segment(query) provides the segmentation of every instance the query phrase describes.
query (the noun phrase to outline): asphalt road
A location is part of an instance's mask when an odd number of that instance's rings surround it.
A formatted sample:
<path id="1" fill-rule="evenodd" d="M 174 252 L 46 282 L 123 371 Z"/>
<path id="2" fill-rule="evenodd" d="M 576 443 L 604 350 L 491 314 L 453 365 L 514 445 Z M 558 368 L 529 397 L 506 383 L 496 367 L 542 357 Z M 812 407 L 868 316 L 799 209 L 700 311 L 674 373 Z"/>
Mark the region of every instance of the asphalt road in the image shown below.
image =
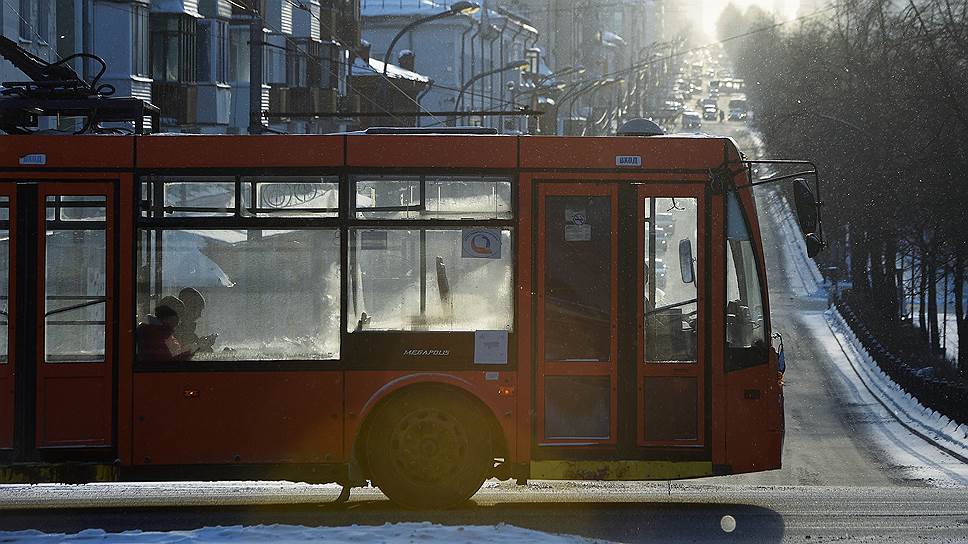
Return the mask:
<path id="1" fill-rule="evenodd" d="M 787 351 L 786 398 L 787 431 L 783 469 L 766 473 L 680 482 L 532 482 L 524 488 L 509 482 L 489 482 L 465 507 L 448 511 L 403 511 L 393 506 L 375 489 L 354 490 L 348 504 L 323 504 L 336 496 L 338 489 L 328 486 L 249 482 L 234 484 L 55 486 L 0 486 L 0 507 L 21 507 L 0 511 L 0 530 L 40 529 L 46 532 L 75 532 L 91 527 L 109 530 L 181 530 L 218 525 L 290 524 L 335 526 L 423 520 L 444 524 L 510 524 L 533 529 L 622 542 L 791 542 L 868 541 L 904 542 L 927 541 L 968 542 L 968 485 L 957 485 L 959 469 L 922 439 L 898 432 L 884 433 L 892 418 L 876 402 L 845 385 L 833 363 L 816 318 L 825 307 L 824 299 L 795 296 L 784 272 L 782 254 L 789 247 L 777 238 L 767 216 L 764 229 L 774 328 L 783 332 Z M 725 123 L 718 130 L 742 138 L 745 132 L 739 123 Z M 955 483 L 942 488 L 927 474 L 949 474 Z M 736 519 L 736 530 L 728 534 L 720 526 L 726 514 Z M 915 452 L 906 463 L 899 463 L 896 450 Z M 885 436 L 898 443 L 894 448 L 885 447 Z M 718 123 L 703 128 L 714 132 Z M 22 508 L 33 505 L 59 508 Z"/>

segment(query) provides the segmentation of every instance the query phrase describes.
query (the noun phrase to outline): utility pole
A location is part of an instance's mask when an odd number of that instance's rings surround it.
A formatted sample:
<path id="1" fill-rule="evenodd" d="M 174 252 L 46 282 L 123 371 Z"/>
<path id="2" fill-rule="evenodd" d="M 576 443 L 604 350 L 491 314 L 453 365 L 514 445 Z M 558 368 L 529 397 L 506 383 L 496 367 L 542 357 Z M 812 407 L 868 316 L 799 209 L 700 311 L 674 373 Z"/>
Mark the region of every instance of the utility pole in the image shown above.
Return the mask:
<path id="1" fill-rule="evenodd" d="M 253 7 L 251 8 L 252 16 L 250 23 L 249 50 L 250 54 L 249 117 L 249 134 L 260 134 L 264 132 L 262 121 L 262 97 L 263 75 L 264 68 L 263 61 L 264 23 L 262 18 L 263 14 L 256 8 L 256 0 L 251 0 Z"/>

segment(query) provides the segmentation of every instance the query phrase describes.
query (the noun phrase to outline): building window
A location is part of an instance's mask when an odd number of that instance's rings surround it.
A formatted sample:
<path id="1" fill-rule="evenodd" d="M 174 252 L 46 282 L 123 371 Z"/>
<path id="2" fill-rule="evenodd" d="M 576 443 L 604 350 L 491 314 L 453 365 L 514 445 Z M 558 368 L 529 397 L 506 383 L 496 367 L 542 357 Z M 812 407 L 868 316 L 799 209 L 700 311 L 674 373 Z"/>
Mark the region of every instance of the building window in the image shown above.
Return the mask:
<path id="1" fill-rule="evenodd" d="M 131 11 L 132 45 L 131 50 L 132 68 L 131 66 L 132 74 L 141 77 L 149 77 L 149 60 L 148 7 L 141 5 L 131 5 Z"/>
<path id="2" fill-rule="evenodd" d="M 217 20 L 205 20 L 198 23 L 197 30 L 198 53 L 197 60 L 197 72 L 196 81 L 200 81 L 224 83 L 228 81 L 227 59 L 228 49 L 228 38 L 227 23 Z"/>
<path id="3" fill-rule="evenodd" d="M 37 30 L 39 39 L 43 42 L 48 43 L 50 42 L 50 30 L 49 26 L 51 3 L 45 2 L 40 2 L 37 9 Z"/>
<path id="4" fill-rule="evenodd" d="M 186 15 L 154 14 L 151 19 L 151 54 L 152 76 L 155 81 L 165 81 L 187 83 L 194 82 L 196 73 L 196 20 L 192 17 Z"/>
<path id="5" fill-rule="evenodd" d="M 29 41 L 33 38 L 31 30 L 30 21 L 32 17 L 32 0 L 20 0 L 19 5 L 19 35 L 21 40 Z"/>

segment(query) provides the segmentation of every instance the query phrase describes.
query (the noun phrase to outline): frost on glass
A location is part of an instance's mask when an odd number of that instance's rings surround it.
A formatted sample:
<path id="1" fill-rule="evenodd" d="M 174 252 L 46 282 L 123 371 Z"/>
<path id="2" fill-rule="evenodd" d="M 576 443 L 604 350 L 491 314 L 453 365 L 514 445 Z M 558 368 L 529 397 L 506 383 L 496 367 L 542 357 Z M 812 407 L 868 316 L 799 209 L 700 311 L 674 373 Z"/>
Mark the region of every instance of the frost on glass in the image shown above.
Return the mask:
<path id="1" fill-rule="evenodd" d="M 106 221 L 106 195 L 58 195 L 46 197 L 47 211 L 47 220 L 72 221 Z"/>
<path id="2" fill-rule="evenodd" d="M 236 188 L 234 180 L 223 179 L 217 180 L 193 181 L 177 181 L 160 184 L 165 215 L 175 217 L 224 216 L 234 215 Z"/>
<path id="3" fill-rule="evenodd" d="M 643 226 L 644 252 L 644 261 L 645 357 L 648 362 L 697 362 L 697 281 L 684 282 L 681 273 L 682 265 L 696 269 L 696 258 L 698 254 L 697 233 L 698 208 L 696 198 L 644 198 L 645 221 Z M 679 248 L 684 239 L 688 241 L 692 249 L 692 263 L 681 263 Z"/>
<path id="4" fill-rule="evenodd" d="M 472 176 L 365 176 L 354 179 L 357 217 L 365 219 L 508 219 L 512 218 L 511 203 L 511 184 L 507 178 Z"/>
<path id="5" fill-rule="evenodd" d="M 338 193 L 338 183 L 336 178 L 276 178 L 263 179 L 254 178 L 243 178 L 242 189 L 243 208 L 246 215 L 254 215 L 260 217 L 276 217 L 280 216 L 291 217 L 337 217 L 339 202 Z"/>
<path id="6" fill-rule="evenodd" d="M 9 197 L 0 195 L 0 244 L 0 364 L 8 363 L 9 347 L 9 288 L 10 254 L 9 207 Z"/>
<path id="7" fill-rule="evenodd" d="M 164 296 L 179 296 L 186 287 L 197 290 L 204 298 L 204 305 L 193 331 L 199 337 L 218 334 L 211 349 L 201 349 L 190 357 L 194 361 L 285 360 L 323 360 L 339 358 L 340 287 L 339 270 L 339 233 L 334 229 L 272 230 L 250 229 L 223 230 L 142 230 L 139 235 L 138 321 L 144 324 Z"/>
<path id="8" fill-rule="evenodd" d="M 60 362 L 98 362 L 104 360 L 105 352 L 106 267 L 105 234 L 103 230 L 48 230 L 46 231 L 45 254 L 45 361 L 53 363 Z"/>
<path id="9" fill-rule="evenodd" d="M 439 331 L 509 330 L 512 326 L 512 279 L 511 230 L 501 229 L 501 258 L 479 258 L 463 256 L 461 229 L 362 229 L 352 229 L 348 285 L 348 330 Z"/>
<path id="10" fill-rule="evenodd" d="M 143 216 L 160 217 L 337 217 L 339 205 L 338 178 L 334 176 L 246 176 L 242 177 L 178 177 L 149 178 L 149 183 L 142 183 Z"/>

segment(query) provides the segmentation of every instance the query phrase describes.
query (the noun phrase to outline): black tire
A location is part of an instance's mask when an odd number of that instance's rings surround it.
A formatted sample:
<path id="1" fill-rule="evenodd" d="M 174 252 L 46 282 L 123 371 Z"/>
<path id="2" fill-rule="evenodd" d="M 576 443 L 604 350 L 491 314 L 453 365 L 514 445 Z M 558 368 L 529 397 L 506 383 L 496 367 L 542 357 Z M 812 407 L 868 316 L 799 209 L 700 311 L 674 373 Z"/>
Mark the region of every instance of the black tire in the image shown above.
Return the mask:
<path id="1" fill-rule="evenodd" d="M 490 433 L 483 411 L 468 397 L 456 391 L 442 387 L 423 387 L 400 393 L 378 409 L 368 429 L 365 454 L 371 479 L 391 500 L 407 508 L 420 509 L 453 507 L 465 502 L 479 490 L 491 470 L 493 461 Z"/>

